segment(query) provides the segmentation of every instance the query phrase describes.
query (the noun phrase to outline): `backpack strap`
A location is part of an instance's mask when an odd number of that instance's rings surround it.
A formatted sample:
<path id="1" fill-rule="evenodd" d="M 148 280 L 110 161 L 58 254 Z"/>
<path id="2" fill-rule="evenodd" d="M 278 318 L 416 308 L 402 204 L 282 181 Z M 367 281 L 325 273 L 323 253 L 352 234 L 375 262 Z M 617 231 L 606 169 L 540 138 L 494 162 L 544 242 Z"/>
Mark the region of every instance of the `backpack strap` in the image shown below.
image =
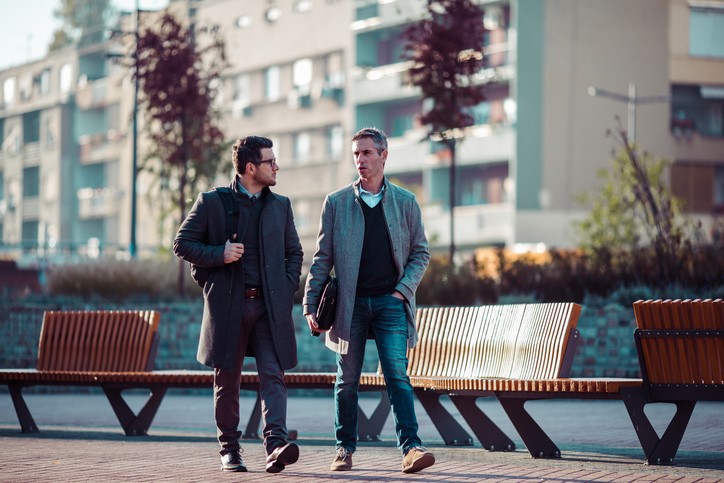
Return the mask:
<path id="1" fill-rule="evenodd" d="M 238 241 L 233 238 L 238 224 L 239 210 L 234 197 L 233 191 L 228 187 L 216 187 L 215 190 L 219 195 L 224 207 L 224 209 L 227 219 L 226 225 L 227 235 L 227 239 L 230 241 Z"/>

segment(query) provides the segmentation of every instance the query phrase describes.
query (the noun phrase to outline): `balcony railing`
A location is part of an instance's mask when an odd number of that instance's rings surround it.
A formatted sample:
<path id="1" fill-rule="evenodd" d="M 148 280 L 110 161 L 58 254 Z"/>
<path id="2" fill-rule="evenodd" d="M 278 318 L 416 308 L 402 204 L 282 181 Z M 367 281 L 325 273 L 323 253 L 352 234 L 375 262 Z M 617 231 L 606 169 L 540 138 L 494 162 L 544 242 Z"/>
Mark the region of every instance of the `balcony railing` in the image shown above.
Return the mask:
<path id="1" fill-rule="evenodd" d="M 107 132 L 81 136 L 79 139 L 79 148 L 80 162 L 83 164 L 118 158 L 120 156 L 121 142 L 124 138 L 123 134 L 115 130 L 109 130 Z"/>
<path id="2" fill-rule="evenodd" d="M 79 214 L 79 218 L 83 219 L 96 218 L 101 218 L 116 215 L 119 211 L 119 205 L 118 200 L 122 199 L 122 192 L 116 189 L 110 188 L 82 188 L 77 191 Z"/>

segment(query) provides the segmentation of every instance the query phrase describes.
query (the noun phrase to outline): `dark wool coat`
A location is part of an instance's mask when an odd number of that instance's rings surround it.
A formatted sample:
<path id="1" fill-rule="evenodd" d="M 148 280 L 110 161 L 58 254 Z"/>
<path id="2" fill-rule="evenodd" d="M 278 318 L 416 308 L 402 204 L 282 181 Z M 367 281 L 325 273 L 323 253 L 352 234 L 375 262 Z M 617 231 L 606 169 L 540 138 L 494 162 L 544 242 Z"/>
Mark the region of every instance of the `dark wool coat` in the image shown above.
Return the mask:
<path id="1" fill-rule="evenodd" d="M 241 326 L 242 308 L 245 303 L 243 273 L 240 263 L 225 265 L 222 259 L 227 235 L 226 224 L 228 220 L 219 194 L 214 191 L 200 193 L 190 212 L 179 229 L 173 243 L 173 251 L 175 255 L 192 264 L 209 268 L 208 277 L 203 286 L 204 309 L 197 357 L 198 361 L 207 366 L 229 370 L 233 368 Z M 264 202 L 260 223 L 261 268 L 262 290 L 273 334 L 276 353 L 284 371 L 297 366 L 297 350 L 292 315 L 293 295 L 299 286 L 303 256 L 302 247 L 295 227 L 291 203 L 288 198 L 271 192 L 268 188 L 264 188 L 262 195 Z M 237 229 L 238 239 L 243 239 L 246 222 L 242 209 Z M 234 196 L 239 204 L 241 195 L 234 189 Z M 233 190 L 235 181 L 230 184 Z"/>

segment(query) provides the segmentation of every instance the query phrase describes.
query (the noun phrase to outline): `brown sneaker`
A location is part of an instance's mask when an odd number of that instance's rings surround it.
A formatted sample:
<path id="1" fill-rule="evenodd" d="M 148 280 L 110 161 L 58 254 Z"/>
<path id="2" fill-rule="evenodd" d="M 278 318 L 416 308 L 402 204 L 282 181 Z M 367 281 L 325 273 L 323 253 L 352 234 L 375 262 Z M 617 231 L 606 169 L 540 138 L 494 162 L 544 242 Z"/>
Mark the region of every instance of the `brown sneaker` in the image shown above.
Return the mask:
<path id="1" fill-rule="evenodd" d="M 402 473 L 414 473 L 431 466 L 435 463 L 435 458 L 432 452 L 427 452 L 423 447 L 416 446 L 409 449 L 403 458 L 402 467 Z"/>
<path id="2" fill-rule="evenodd" d="M 330 467 L 330 471 L 348 471 L 352 469 L 352 452 L 350 452 L 343 447 L 339 447 L 341 448 L 337 448 L 336 456 L 333 462 Z"/>

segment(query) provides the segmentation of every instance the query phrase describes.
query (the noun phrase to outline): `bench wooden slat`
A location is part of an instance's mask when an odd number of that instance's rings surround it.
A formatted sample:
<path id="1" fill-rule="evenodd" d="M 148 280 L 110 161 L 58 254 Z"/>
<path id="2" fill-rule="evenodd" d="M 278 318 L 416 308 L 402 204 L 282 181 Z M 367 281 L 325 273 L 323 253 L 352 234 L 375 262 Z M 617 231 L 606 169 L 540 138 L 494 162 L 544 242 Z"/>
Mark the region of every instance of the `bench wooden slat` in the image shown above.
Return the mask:
<path id="1" fill-rule="evenodd" d="M 49 311 L 44 314 L 39 343 L 37 369 L 41 371 L 141 371 L 146 369 L 153 341 L 156 336 L 161 313 L 154 311 Z"/>
<path id="2" fill-rule="evenodd" d="M 721 300 L 655 300 L 653 301 L 639 301 L 634 304 L 634 311 L 639 329 L 645 331 L 647 335 L 640 337 L 642 371 L 645 371 L 645 377 L 651 384 L 722 384 L 724 380 L 722 368 L 724 364 L 724 341 L 720 338 L 694 337 L 696 331 L 717 330 L 722 323 L 717 314 L 717 308 L 724 306 Z M 671 337 L 666 335 L 675 330 L 683 330 L 691 333 L 690 337 Z M 656 331 L 660 331 L 661 337 L 656 337 Z"/>
<path id="3" fill-rule="evenodd" d="M 528 305 L 525 310 L 518 333 L 516 344 L 514 364 L 509 377 L 523 380 L 565 377 L 569 374 L 561 374 L 563 359 L 568 341 L 568 336 L 575 325 L 580 313 L 580 305 L 574 304 L 552 303 L 554 304 L 542 304 Z"/>

